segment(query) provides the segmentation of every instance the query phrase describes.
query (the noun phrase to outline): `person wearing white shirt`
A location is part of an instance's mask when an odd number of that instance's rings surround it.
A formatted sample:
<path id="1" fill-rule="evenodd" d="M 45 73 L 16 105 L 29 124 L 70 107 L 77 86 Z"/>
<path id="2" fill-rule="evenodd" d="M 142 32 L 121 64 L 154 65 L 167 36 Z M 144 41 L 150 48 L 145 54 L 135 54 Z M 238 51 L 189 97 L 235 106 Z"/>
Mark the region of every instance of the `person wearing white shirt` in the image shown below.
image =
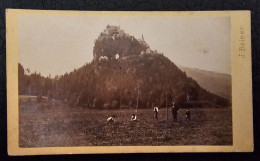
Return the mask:
<path id="1" fill-rule="evenodd" d="M 137 117 L 134 113 L 131 117 L 131 121 L 137 121 Z"/>
<path id="2" fill-rule="evenodd" d="M 115 122 L 115 115 L 112 116 L 108 118 L 106 123 L 111 123 Z"/>
<path id="3" fill-rule="evenodd" d="M 157 106 L 155 106 L 154 109 L 154 117 L 157 121 L 158 119 L 158 112 L 159 110 Z"/>

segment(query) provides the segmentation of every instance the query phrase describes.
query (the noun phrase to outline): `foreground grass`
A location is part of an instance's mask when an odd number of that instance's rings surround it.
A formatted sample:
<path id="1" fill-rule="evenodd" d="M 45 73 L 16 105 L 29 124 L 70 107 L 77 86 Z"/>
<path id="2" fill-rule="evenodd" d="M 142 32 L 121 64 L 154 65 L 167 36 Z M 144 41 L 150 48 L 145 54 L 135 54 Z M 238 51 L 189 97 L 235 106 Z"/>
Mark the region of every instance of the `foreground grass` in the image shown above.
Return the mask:
<path id="1" fill-rule="evenodd" d="M 35 147 L 74 146 L 88 146 L 92 145 L 96 146 L 127 145 L 232 145 L 232 118 L 231 109 L 191 109 L 191 122 L 184 121 L 185 117 L 185 110 L 179 110 L 179 115 L 178 122 L 173 122 L 169 112 L 169 120 L 166 120 L 166 109 L 159 109 L 159 121 L 153 120 L 153 113 L 152 109 L 142 109 L 138 111 L 137 122 L 130 122 L 130 118 L 134 110 L 127 109 L 121 110 L 95 110 L 85 109 L 78 107 L 71 107 L 62 104 L 56 101 L 52 101 L 48 103 L 28 103 L 20 105 L 19 116 L 19 143 L 20 147 Z M 107 118 L 114 114 L 117 116 L 115 124 L 105 124 Z"/>

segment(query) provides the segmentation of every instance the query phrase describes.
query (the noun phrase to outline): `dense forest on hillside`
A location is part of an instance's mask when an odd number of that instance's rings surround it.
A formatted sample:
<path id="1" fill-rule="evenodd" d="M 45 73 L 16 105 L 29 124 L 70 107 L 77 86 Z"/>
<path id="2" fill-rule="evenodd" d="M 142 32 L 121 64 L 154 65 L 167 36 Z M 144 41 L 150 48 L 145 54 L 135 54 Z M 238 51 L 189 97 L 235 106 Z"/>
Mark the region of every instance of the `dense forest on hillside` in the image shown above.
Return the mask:
<path id="1" fill-rule="evenodd" d="M 150 108 L 156 104 L 161 107 L 170 106 L 173 100 L 177 105 L 181 106 L 188 102 L 209 102 L 215 106 L 222 107 L 230 106 L 229 100 L 222 98 L 211 93 L 200 87 L 198 83 L 191 78 L 187 77 L 186 73 L 181 71 L 177 66 L 161 53 L 151 50 L 144 40 L 138 40 L 131 36 L 123 35 L 115 36 L 113 34 L 102 39 L 96 39 L 93 51 L 94 58 L 93 61 L 84 65 L 80 68 L 60 76 L 50 77 L 44 77 L 38 72 L 31 73 L 29 69 L 25 69 L 20 63 L 18 66 L 19 70 L 19 95 L 37 95 L 40 99 L 43 95 L 51 99 L 56 99 L 68 104 L 92 108 L 102 109 L 123 108 L 133 108 L 137 107 L 144 108 Z"/>

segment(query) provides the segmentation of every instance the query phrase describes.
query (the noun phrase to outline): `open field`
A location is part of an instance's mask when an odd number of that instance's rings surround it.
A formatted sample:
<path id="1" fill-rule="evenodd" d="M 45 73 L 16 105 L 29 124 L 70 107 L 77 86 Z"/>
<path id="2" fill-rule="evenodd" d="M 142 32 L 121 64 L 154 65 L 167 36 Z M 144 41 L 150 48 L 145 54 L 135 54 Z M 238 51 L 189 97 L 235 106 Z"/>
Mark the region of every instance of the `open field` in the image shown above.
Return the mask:
<path id="1" fill-rule="evenodd" d="M 169 108 L 169 119 L 166 121 L 166 109 L 159 109 L 159 121 L 153 120 L 153 113 L 152 109 L 141 109 L 138 111 L 137 122 L 130 122 L 130 117 L 135 110 L 127 109 L 121 110 L 98 110 L 84 109 L 81 107 L 72 107 L 63 104 L 57 101 L 52 101 L 40 103 L 31 101 L 29 102 L 20 104 L 19 117 L 19 143 L 20 147 L 46 147 L 69 146 L 88 146 L 126 145 L 232 145 L 232 118 L 231 109 L 191 109 L 191 122 L 184 121 L 185 117 L 185 109 L 179 110 L 178 122 L 174 123 Z M 116 115 L 116 122 L 112 124 L 105 124 L 107 118 L 114 114 Z"/>

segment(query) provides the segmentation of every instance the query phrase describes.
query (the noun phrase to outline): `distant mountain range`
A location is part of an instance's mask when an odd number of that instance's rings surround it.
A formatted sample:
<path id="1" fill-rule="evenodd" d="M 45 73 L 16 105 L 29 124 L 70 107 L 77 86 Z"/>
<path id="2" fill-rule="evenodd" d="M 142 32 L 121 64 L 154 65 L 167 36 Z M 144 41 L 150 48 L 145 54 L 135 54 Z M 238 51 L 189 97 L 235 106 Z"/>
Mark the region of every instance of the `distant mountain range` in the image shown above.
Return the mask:
<path id="1" fill-rule="evenodd" d="M 221 97 L 231 100 L 232 94 L 231 96 L 232 90 L 231 79 L 231 75 L 227 74 L 210 71 L 202 70 L 194 68 L 191 68 L 179 66 L 180 69 L 185 72 L 187 76 L 192 78 L 199 83 L 200 86 L 205 89 Z"/>

